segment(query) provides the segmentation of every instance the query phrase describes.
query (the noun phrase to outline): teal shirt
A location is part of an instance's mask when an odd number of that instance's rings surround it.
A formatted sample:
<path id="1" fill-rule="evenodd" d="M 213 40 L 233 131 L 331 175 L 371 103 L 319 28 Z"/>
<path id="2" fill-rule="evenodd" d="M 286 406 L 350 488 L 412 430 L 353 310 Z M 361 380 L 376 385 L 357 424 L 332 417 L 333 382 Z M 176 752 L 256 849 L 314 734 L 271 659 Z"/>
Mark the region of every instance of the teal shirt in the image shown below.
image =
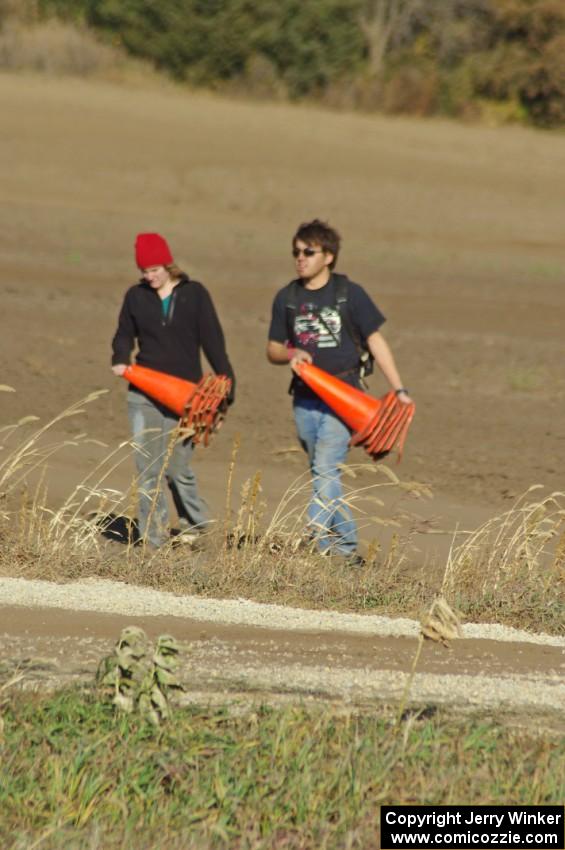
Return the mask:
<path id="1" fill-rule="evenodd" d="M 163 317 L 166 318 L 168 313 L 168 310 L 171 298 L 171 294 L 166 297 L 162 299 L 162 309 Z"/>

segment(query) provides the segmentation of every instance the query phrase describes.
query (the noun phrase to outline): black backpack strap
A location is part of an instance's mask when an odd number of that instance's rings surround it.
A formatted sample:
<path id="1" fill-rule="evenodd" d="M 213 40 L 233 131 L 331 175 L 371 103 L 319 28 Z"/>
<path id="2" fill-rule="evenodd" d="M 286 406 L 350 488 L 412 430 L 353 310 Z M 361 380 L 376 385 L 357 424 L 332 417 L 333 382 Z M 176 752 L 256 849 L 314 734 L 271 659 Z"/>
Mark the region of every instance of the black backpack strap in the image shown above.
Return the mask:
<path id="1" fill-rule="evenodd" d="M 340 314 L 342 325 L 345 329 L 354 343 L 357 349 L 361 352 L 362 348 L 361 340 L 352 323 L 348 305 L 348 296 L 349 280 L 346 275 L 333 273 L 333 278 L 335 293 L 335 302 Z"/>
<path id="2" fill-rule="evenodd" d="M 364 378 L 373 372 L 373 359 L 368 349 L 364 340 L 352 322 L 348 303 L 349 279 L 344 275 L 334 273 L 333 278 L 335 290 L 335 302 L 340 314 L 342 326 L 349 335 L 357 350 L 359 357 L 359 375 L 363 386 L 367 388 Z"/>
<path id="3" fill-rule="evenodd" d="M 294 345 L 294 326 L 297 307 L 300 284 L 298 280 L 293 280 L 287 285 L 286 304 L 286 316 L 287 338 L 290 343 Z"/>

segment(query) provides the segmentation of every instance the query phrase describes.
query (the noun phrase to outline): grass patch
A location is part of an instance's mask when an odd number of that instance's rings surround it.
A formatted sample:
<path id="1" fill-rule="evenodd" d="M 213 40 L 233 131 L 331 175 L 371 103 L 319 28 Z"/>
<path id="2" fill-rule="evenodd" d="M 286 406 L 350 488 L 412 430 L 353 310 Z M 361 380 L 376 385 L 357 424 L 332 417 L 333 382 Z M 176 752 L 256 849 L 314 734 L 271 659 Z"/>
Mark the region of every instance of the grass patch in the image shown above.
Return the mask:
<path id="1" fill-rule="evenodd" d="M 544 381 L 544 377 L 538 368 L 531 367 L 516 367 L 508 373 L 508 386 L 512 391 L 522 393 L 532 393 L 538 391 L 545 383 L 547 386 L 547 381 Z"/>
<path id="2" fill-rule="evenodd" d="M 451 719 L 440 712 L 408 716 L 397 727 L 385 711 L 363 715 L 322 708 L 261 706 L 249 711 L 194 706 L 177 710 L 172 721 L 159 731 L 136 716 L 117 716 L 111 706 L 97 701 L 93 692 L 73 689 L 46 696 L 10 690 L 0 704 L 5 727 L 0 747 L 0 845 L 7 850 L 24 850 L 35 841 L 44 850 L 62 847 L 93 850 L 134 847 L 138 850 L 227 847 L 234 848 L 376 848 L 380 804 L 558 804 L 565 797 L 565 739 L 548 734 L 518 731 L 477 719 Z"/>

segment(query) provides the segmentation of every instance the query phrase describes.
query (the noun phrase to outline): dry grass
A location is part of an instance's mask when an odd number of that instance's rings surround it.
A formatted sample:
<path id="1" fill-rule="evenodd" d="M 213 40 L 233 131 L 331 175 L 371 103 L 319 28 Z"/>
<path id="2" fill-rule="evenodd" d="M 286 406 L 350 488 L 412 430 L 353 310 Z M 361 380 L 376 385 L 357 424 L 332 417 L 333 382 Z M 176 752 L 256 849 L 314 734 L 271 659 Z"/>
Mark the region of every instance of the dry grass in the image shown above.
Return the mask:
<path id="1" fill-rule="evenodd" d="M 444 589 L 449 598 L 471 616 L 482 618 L 496 616 L 499 610 L 511 611 L 516 622 L 526 625 L 554 622 L 559 632 L 563 632 L 565 621 L 565 493 L 554 493 L 539 500 L 531 500 L 531 494 L 540 488 L 533 486 L 507 511 L 485 523 L 450 553 L 444 580 Z"/>
<path id="2" fill-rule="evenodd" d="M 55 16 L 47 17 L 42 13 L 36 0 L 0 0 L 0 70 L 15 72 L 29 71 L 50 76 L 93 77 L 123 82 L 142 79 L 147 81 L 160 78 L 157 72 L 147 63 L 130 57 L 122 50 L 100 39 L 93 30 L 79 23 L 66 22 Z"/>
<path id="3" fill-rule="evenodd" d="M 92 33 L 56 19 L 46 21 L 29 26 L 14 20 L 8 20 L 0 31 L 0 69 L 12 71 L 33 71 L 56 75 L 87 76 L 123 67 L 127 62 L 119 51 L 97 40 Z"/>
<path id="4" fill-rule="evenodd" d="M 77 433 L 73 438 L 51 440 L 51 434 L 60 422 L 82 415 L 85 406 L 95 401 L 107 391 L 101 390 L 90 394 L 40 427 L 29 430 L 29 426 L 39 421 L 36 416 L 26 416 L 13 425 L 3 427 L 0 432 L 5 442 L 0 459 L 0 498 L 4 506 L 2 516 L 6 528 L 12 529 L 12 540 L 16 544 L 14 552 L 18 559 L 34 558 L 40 562 L 52 560 L 61 561 L 71 552 L 75 556 L 82 554 L 88 559 L 100 554 L 99 529 L 95 522 L 84 517 L 95 504 L 98 512 L 122 500 L 122 494 L 105 486 L 106 481 L 127 456 L 123 444 L 109 454 L 77 484 L 61 505 L 55 510 L 47 506 L 47 462 L 64 448 L 92 443 L 102 445 L 99 441 L 90 439 L 85 433 Z M 30 496 L 27 487 L 28 479 L 39 472 L 39 482 Z M 19 507 L 14 507 L 19 497 Z"/>
<path id="5" fill-rule="evenodd" d="M 135 544 L 134 517 L 138 481 L 124 493 L 107 486 L 118 466 L 130 460 L 131 443 L 122 443 L 90 471 L 56 510 L 48 507 L 45 475 L 31 495 L 25 488 L 26 478 L 61 448 L 88 440 L 84 434 L 59 442 L 49 441 L 49 431 L 63 419 L 79 415 L 100 393 L 92 394 L 43 426 L 23 435 L 32 424 L 30 417 L 4 429 L 5 447 L 0 459 L 0 490 L 3 500 L 0 552 L 0 569 L 7 574 L 61 581 L 96 575 L 181 593 L 199 594 L 211 597 L 247 598 L 306 607 L 418 615 L 440 593 L 467 616 L 558 632 L 563 632 L 565 544 L 563 494 L 553 494 L 539 502 L 528 502 L 527 495 L 509 511 L 489 521 L 451 551 L 443 579 L 436 571 L 416 570 L 410 560 L 410 533 L 396 527 L 386 547 L 375 539 L 369 545 L 364 568 L 347 567 L 341 558 L 318 555 L 304 536 L 311 481 L 307 473 L 298 477 L 283 495 L 271 516 L 267 516 L 258 472 L 242 486 L 237 509 L 232 511 L 232 485 L 238 447 L 235 443 L 227 473 L 225 516 L 192 547 L 177 546 L 174 536 L 161 550 Z M 414 482 L 404 482 L 386 465 L 363 464 L 344 467 L 346 499 L 361 529 L 380 523 L 395 526 L 395 520 L 383 520 L 380 514 L 386 490 L 429 495 L 426 488 Z M 109 542 L 118 519 L 121 524 L 121 542 Z M 360 485 L 371 473 L 373 482 Z"/>

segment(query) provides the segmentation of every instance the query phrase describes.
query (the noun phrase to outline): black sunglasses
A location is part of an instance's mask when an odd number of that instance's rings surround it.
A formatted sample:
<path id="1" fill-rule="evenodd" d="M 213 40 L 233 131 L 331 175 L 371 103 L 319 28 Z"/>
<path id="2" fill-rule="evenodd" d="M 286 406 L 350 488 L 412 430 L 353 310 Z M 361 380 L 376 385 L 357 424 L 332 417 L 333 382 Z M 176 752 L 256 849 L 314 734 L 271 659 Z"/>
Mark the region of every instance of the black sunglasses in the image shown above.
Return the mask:
<path id="1" fill-rule="evenodd" d="M 303 254 L 306 257 L 311 257 L 319 253 L 324 253 L 323 250 L 318 250 L 308 247 L 304 248 L 293 248 L 292 253 L 293 258 L 297 258 Z"/>

